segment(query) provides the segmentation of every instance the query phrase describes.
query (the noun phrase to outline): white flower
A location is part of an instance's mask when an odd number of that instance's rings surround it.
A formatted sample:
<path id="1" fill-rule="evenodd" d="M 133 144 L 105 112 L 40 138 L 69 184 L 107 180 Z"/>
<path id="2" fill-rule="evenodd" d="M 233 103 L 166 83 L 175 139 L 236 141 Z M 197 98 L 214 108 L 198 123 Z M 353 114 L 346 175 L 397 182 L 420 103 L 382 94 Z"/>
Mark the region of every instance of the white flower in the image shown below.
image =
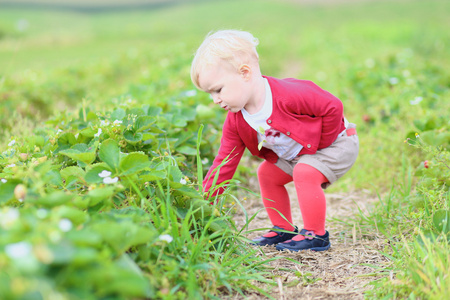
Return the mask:
<path id="1" fill-rule="evenodd" d="M 121 120 L 116 120 L 113 122 L 113 126 L 118 126 L 123 123 L 122 122 Z"/>
<path id="2" fill-rule="evenodd" d="M 32 245 L 27 242 L 24 241 L 16 243 L 12 244 L 9 244 L 5 246 L 5 252 L 10 258 L 15 259 L 19 259 L 24 258 L 30 255 L 32 250 Z"/>
<path id="3" fill-rule="evenodd" d="M 41 219 L 43 219 L 47 217 L 48 215 L 48 211 L 45 209 L 41 208 L 36 211 L 36 216 Z"/>
<path id="4" fill-rule="evenodd" d="M 398 84 L 399 81 L 398 78 L 394 77 L 393 77 L 389 78 L 390 85 L 391 83 L 393 85 Z"/>
<path id="5" fill-rule="evenodd" d="M 160 235 L 159 238 L 159 240 L 166 241 L 164 242 L 171 243 L 173 241 L 173 237 L 168 234 L 163 234 L 165 235 Z"/>
<path id="6" fill-rule="evenodd" d="M 10 147 L 12 147 L 16 142 L 17 141 L 13 140 L 7 145 Z"/>
<path id="7" fill-rule="evenodd" d="M 181 178 L 180 181 L 181 184 L 185 185 L 187 182 L 185 178 Z"/>
<path id="8" fill-rule="evenodd" d="M 99 177 L 104 178 L 109 177 L 112 173 L 106 170 L 103 170 L 102 172 L 98 174 Z"/>
<path id="9" fill-rule="evenodd" d="M 10 167 L 11 168 L 16 166 L 14 163 L 12 164 L 10 164 L 6 166 L 6 168 Z"/>
<path id="10" fill-rule="evenodd" d="M 98 137 L 101 135 L 102 131 L 102 129 L 100 128 L 98 128 L 98 132 L 93 136 Z"/>
<path id="11" fill-rule="evenodd" d="M 7 183 L 7 180 L 3 178 L 0 180 L 2 183 Z"/>
<path id="12" fill-rule="evenodd" d="M 67 232 L 71 230 L 73 226 L 71 221 L 70 220 L 65 218 L 66 219 L 61 219 L 58 225 L 62 232 Z"/>
<path id="13" fill-rule="evenodd" d="M 59 129 L 58 129 L 56 133 L 58 135 L 63 132 L 63 130 Z"/>
<path id="14" fill-rule="evenodd" d="M 186 91 L 185 94 L 186 97 L 193 97 L 197 95 L 197 91 L 195 90 L 188 90 L 190 91 Z"/>
<path id="15" fill-rule="evenodd" d="M 206 157 L 200 161 L 202 161 L 202 164 L 207 164 L 209 161 L 210 160 Z"/>
<path id="16" fill-rule="evenodd" d="M 414 99 L 409 101 L 411 105 L 416 105 L 420 103 L 423 99 L 423 97 L 422 97 L 418 96 L 420 97 L 415 97 Z"/>
<path id="17" fill-rule="evenodd" d="M 112 184 L 117 182 L 118 181 L 118 177 L 110 178 L 112 177 L 107 177 L 103 179 L 103 183 L 108 184 Z"/>
<path id="18" fill-rule="evenodd" d="M 107 121 L 104 120 L 101 120 L 100 125 L 100 126 L 105 127 L 103 126 L 108 126 L 110 124 L 109 121 L 105 120 Z"/>
<path id="19" fill-rule="evenodd" d="M 15 223 L 15 221 L 19 219 L 20 213 L 19 215 L 19 210 L 15 208 L 8 208 L 5 210 L 2 211 L 4 212 L 0 212 L 0 227 L 7 229 L 8 228 Z"/>

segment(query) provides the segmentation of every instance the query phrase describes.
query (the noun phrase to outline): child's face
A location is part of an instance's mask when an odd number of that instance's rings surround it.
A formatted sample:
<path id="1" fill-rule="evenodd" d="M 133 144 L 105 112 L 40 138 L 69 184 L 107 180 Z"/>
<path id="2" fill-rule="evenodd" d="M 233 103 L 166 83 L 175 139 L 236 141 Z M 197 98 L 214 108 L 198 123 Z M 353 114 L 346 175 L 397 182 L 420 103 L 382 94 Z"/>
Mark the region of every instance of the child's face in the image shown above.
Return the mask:
<path id="1" fill-rule="evenodd" d="M 203 67 L 199 75 L 199 84 L 201 88 L 212 96 L 214 103 L 219 105 L 225 110 L 233 112 L 238 112 L 247 105 L 251 98 L 252 91 L 250 81 L 249 79 L 250 73 L 241 67 L 238 71 L 231 64 L 218 58 L 217 62 Z"/>

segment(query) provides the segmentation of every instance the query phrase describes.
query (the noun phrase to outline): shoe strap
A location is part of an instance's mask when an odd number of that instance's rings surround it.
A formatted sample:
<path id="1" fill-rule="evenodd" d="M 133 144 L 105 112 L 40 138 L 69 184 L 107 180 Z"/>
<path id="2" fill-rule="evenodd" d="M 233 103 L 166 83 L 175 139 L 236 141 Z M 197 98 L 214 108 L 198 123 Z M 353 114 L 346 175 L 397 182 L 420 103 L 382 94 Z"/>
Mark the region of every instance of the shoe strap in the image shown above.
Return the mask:
<path id="1" fill-rule="evenodd" d="M 306 238 L 304 239 L 313 240 L 315 238 L 316 234 L 315 235 L 314 231 L 309 231 L 305 229 L 302 229 L 299 234 L 300 235 L 304 236 Z"/>
<path id="2" fill-rule="evenodd" d="M 277 226 L 274 226 L 269 232 L 263 235 L 263 237 L 264 237 L 268 238 L 277 236 L 282 234 L 283 232 L 278 231 L 281 230 L 286 230 L 282 228 Z"/>

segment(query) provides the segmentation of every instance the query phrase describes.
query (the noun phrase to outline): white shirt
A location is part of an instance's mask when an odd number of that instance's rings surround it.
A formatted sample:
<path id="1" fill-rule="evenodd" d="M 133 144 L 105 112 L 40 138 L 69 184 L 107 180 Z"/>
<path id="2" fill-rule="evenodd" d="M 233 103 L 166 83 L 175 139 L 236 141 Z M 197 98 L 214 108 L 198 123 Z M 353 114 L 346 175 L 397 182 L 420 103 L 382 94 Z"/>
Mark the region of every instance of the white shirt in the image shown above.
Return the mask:
<path id="1" fill-rule="evenodd" d="M 264 78 L 265 88 L 266 94 L 264 104 L 260 111 L 250 115 L 244 108 L 241 111 L 245 120 L 253 129 L 257 131 L 258 141 L 260 149 L 262 146 L 272 150 L 281 158 L 288 160 L 292 160 L 296 157 L 303 147 L 303 146 L 279 131 L 269 126 L 266 121 L 272 115 L 272 95 L 270 87 L 266 78 Z"/>

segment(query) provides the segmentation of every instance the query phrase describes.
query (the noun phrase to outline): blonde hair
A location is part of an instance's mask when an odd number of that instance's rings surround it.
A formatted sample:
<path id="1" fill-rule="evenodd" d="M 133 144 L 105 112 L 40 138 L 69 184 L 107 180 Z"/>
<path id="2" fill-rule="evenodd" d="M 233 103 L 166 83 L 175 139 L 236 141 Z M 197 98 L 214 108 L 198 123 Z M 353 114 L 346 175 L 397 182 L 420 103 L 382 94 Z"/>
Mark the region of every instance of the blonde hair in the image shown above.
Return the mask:
<path id="1" fill-rule="evenodd" d="M 255 47 L 260 43 L 251 33 L 245 31 L 233 30 L 221 30 L 216 32 L 210 32 L 206 37 L 196 52 L 191 67 L 191 80 L 197 88 L 201 89 L 198 81 L 199 75 L 203 66 L 216 62 L 216 58 L 224 60 L 228 62 L 237 69 L 244 63 L 249 63 L 252 59 L 258 61 L 259 57 Z"/>

